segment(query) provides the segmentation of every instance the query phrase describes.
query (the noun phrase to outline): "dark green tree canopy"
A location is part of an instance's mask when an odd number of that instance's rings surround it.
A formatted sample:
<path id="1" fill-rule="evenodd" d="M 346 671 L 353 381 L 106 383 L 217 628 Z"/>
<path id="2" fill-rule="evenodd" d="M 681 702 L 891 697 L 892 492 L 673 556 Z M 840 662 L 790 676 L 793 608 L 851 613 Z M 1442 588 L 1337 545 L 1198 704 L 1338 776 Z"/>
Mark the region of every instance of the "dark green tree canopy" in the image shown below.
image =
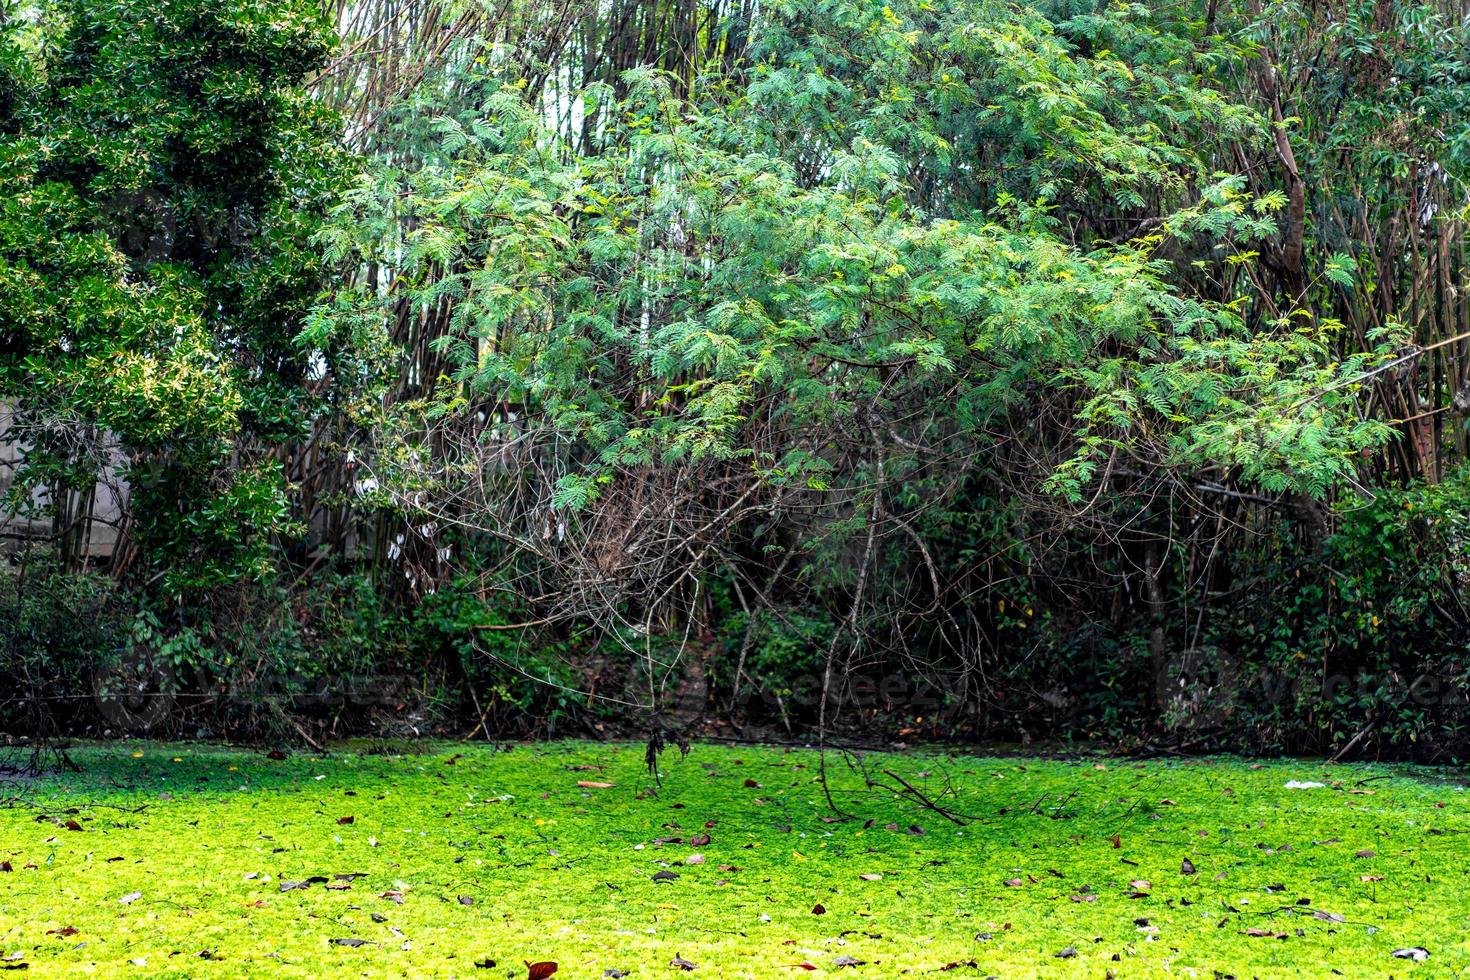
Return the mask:
<path id="1" fill-rule="evenodd" d="M 15 406 L 26 451 L 16 503 L 39 487 L 56 494 L 85 487 L 120 454 L 133 493 L 131 530 L 149 558 L 177 586 L 215 583 L 264 570 L 269 534 L 284 529 L 289 510 L 271 448 L 303 435 L 312 410 L 310 353 L 295 343 L 305 312 L 323 286 L 323 266 L 309 241 L 339 169 L 331 115 L 301 84 L 328 55 L 331 33 L 314 3 L 187 0 L 91 2 L 60 1 L 5 21 L 0 104 L 0 172 L 5 189 L 0 211 L 0 324 L 4 324 L 0 396 Z"/>

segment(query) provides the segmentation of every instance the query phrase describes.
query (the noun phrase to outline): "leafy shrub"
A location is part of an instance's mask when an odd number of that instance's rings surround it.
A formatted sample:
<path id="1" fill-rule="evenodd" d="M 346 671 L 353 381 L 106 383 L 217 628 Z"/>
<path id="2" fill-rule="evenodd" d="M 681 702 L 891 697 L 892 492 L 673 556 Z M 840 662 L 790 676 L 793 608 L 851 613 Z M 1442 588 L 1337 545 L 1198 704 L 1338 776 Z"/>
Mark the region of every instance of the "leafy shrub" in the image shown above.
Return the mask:
<path id="1" fill-rule="evenodd" d="M 118 662 L 127 644 L 130 610 L 109 578 L 89 573 L 66 573 L 52 555 L 44 551 L 23 551 L 0 568 L 0 717 L 38 732 L 71 725 L 87 708 L 96 681 Z"/>

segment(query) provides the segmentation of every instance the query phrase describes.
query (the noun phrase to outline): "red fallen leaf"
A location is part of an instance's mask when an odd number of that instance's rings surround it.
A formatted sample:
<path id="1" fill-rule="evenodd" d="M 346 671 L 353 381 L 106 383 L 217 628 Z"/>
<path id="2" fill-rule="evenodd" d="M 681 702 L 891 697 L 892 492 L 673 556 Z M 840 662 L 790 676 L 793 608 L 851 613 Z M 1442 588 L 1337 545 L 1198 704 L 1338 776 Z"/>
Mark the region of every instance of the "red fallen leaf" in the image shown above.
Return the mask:
<path id="1" fill-rule="evenodd" d="M 339 817 L 336 822 L 340 825 L 352 825 L 355 821 L 355 817 L 350 815 Z"/>
<path id="2" fill-rule="evenodd" d="M 809 971 L 814 971 L 818 969 L 815 965 L 808 962 L 804 961 L 793 965 L 793 968 L 798 968 Z"/>
<path id="3" fill-rule="evenodd" d="M 818 903 L 812 909 L 812 915 L 822 915 L 826 913 L 826 909 L 822 904 Z"/>
<path id="4" fill-rule="evenodd" d="M 1121 848 L 1121 838 L 1119 834 L 1114 834 L 1111 838 L 1112 848 L 1117 849 Z"/>
<path id="5" fill-rule="evenodd" d="M 760 784 L 752 778 L 746 778 L 743 784 L 745 788 L 759 788 Z"/>
<path id="6" fill-rule="evenodd" d="M 450 766 L 456 765 L 458 760 L 462 758 L 462 754 L 457 753 L 448 759 L 447 759 L 444 764 Z"/>
<path id="7" fill-rule="evenodd" d="M 524 961 L 528 971 L 527 980 L 545 980 L 558 972 L 558 963 L 551 961 L 544 961 L 533 963 Z"/>
<path id="8" fill-rule="evenodd" d="M 67 926 L 60 929 L 48 930 L 47 935 L 71 936 L 77 935 L 79 931 L 75 926 Z"/>
<path id="9" fill-rule="evenodd" d="M 65 826 L 67 830 L 80 832 L 84 829 L 80 823 L 73 819 L 66 820 Z"/>
<path id="10" fill-rule="evenodd" d="M 0 861 L 0 873 L 9 873 L 13 872 L 13 867 L 10 861 Z"/>
<path id="11" fill-rule="evenodd" d="M 691 837 L 689 842 L 692 847 L 703 847 L 711 844 L 711 838 L 709 834 L 700 833 Z"/>
<path id="12" fill-rule="evenodd" d="M 287 758 L 287 754 L 280 750 L 273 750 L 267 753 L 267 758 L 274 761 L 282 761 Z"/>

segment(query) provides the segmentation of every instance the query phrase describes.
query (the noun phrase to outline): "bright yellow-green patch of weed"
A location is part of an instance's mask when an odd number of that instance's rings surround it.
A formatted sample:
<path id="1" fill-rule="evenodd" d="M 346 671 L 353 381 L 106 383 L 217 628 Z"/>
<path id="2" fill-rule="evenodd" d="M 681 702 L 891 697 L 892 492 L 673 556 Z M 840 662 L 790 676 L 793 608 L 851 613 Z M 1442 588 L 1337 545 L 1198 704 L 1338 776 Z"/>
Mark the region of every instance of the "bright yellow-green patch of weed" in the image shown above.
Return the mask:
<path id="1" fill-rule="evenodd" d="M 645 770 L 642 747 L 572 743 L 510 748 L 438 746 L 423 756 L 299 755 L 280 761 L 246 751 L 138 743 L 89 747 L 72 753 L 85 771 L 0 784 L 0 964 L 42 975 L 526 976 L 525 962 L 556 961 L 560 977 L 679 975 L 678 956 L 701 977 L 774 977 L 820 972 L 874 978 L 941 971 L 944 976 L 1137 976 L 1441 974 L 1470 967 L 1466 793 L 1447 771 L 1296 762 L 985 759 L 925 753 L 864 758 L 877 790 L 841 756 L 828 755 L 837 815 L 818 784 L 815 752 L 697 745 L 686 759 L 667 753 L 659 787 Z M 952 822 L 906 792 L 897 777 L 965 819 Z M 1410 946 L 1429 949 L 1423 964 L 1392 955 Z M 1290 780 L 1328 784 L 1287 790 Z"/>

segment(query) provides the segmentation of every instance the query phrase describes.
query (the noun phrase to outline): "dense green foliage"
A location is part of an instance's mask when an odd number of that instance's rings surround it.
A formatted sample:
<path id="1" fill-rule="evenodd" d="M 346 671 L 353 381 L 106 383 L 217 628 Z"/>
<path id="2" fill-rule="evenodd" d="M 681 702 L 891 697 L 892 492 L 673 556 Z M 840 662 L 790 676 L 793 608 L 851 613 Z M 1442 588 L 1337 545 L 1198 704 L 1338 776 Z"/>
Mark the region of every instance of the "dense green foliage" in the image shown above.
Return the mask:
<path id="1" fill-rule="evenodd" d="M 49 519 L 64 568 L 81 569 L 98 474 L 125 479 L 130 495 L 110 570 L 139 613 L 109 649 L 165 660 L 181 692 L 215 705 L 215 726 L 293 725 L 296 694 L 356 674 L 402 678 L 395 723 L 586 722 L 626 709 L 788 726 L 854 723 L 940 735 L 1059 733 L 1287 748 L 1460 752 L 1465 706 L 1446 696 L 1469 671 L 1464 541 L 1470 317 L 1465 281 L 1467 17 L 1450 2 L 1253 0 L 1243 5 L 1039 1 L 691 0 L 342 5 L 336 46 L 315 5 L 286 0 L 171 0 L 162 4 L 50 1 L 7 11 L 0 34 L 1 385 L 23 453 L 10 509 Z"/>
<path id="2" fill-rule="evenodd" d="M 295 341 L 303 316 L 323 285 L 323 267 L 309 240 L 337 169 L 329 113 L 299 83 L 327 54 L 330 34 L 310 3 L 115 1 L 44 4 L 36 24 L 9 13 L 0 36 L 7 94 L 0 119 L 3 211 L 0 215 L 0 302 L 5 334 L 0 386 L 27 449 L 12 489 L 12 507 L 57 510 L 68 492 L 90 492 L 101 473 L 124 468 L 131 493 L 129 531 L 170 594 L 266 574 L 273 534 L 289 531 L 290 511 L 274 448 L 304 435 L 311 408 L 308 355 Z"/>

